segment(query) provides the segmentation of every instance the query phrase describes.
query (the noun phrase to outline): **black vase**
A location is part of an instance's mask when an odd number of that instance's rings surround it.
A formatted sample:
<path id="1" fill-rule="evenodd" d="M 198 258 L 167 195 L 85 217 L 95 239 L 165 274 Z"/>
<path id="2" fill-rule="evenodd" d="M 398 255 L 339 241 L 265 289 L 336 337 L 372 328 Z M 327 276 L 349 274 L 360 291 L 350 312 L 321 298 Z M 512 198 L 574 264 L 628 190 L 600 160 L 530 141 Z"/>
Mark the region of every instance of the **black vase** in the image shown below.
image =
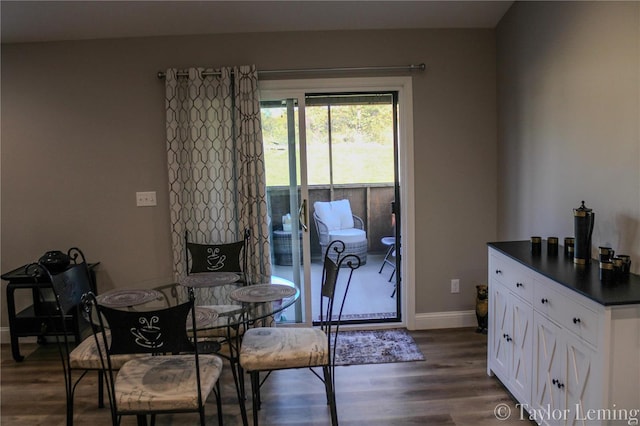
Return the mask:
<path id="1" fill-rule="evenodd" d="M 574 213 L 574 264 L 586 264 L 590 263 L 591 255 L 591 243 L 592 233 L 594 228 L 595 214 L 592 209 L 586 208 L 583 200 L 581 206 L 577 209 L 573 209 Z"/>

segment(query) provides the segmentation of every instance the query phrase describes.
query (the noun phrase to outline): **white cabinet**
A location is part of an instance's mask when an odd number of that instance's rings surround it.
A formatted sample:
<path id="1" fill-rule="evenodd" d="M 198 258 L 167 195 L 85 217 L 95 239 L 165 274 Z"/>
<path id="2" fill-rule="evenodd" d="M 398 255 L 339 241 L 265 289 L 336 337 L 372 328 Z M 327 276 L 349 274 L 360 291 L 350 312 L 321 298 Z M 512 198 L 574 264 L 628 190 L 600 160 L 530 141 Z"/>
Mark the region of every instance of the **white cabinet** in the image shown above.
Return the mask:
<path id="1" fill-rule="evenodd" d="M 583 343 L 582 339 L 577 338 L 568 333 L 564 338 L 562 350 L 566 364 L 566 376 L 562 376 L 560 380 L 565 380 L 564 385 L 565 395 L 560 395 L 567 411 L 567 425 L 587 425 L 594 424 L 587 412 L 600 405 L 597 397 L 602 393 L 598 387 L 602 382 L 600 376 L 602 371 L 598 369 L 597 355 L 594 349 Z M 610 408 L 615 409 L 612 403 Z"/>
<path id="2" fill-rule="evenodd" d="M 535 375 L 533 381 L 533 413 L 551 413 L 547 415 L 539 415 L 535 420 L 542 424 L 575 425 L 589 425 L 594 424 L 587 414 L 588 410 L 598 407 L 597 384 L 602 382 L 600 369 L 592 368 L 598 363 L 597 340 L 598 311 L 602 311 L 604 318 L 604 309 L 595 305 L 590 301 L 559 287 L 547 279 L 540 277 L 536 283 L 534 291 L 534 326 L 535 332 L 534 345 Z"/>
<path id="3" fill-rule="evenodd" d="M 534 327 L 535 331 L 534 346 L 535 350 L 534 359 L 533 399 L 530 406 L 530 414 L 539 424 L 568 425 L 589 425 L 594 424 L 587 411 L 597 406 L 597 387 L 591 383 L 600 383 L 597 372 L 592 367 L 596 358 L 595 350 L 544 316 L 536 312 L 534 316 Z"/>
<path id="4" fill-rule="evenodd" d="M 511 304 L 513 333 L 514 339 L 510 342 L 512 352 L 510 378 L 512 386 L 512 392 L 516 398 L 524 400 L 529 400 L 531 396 L 531 389 L 532 371 L 531 367 L 532 359 L 532 346 L 533 318 L 530 306 L 511 295 L 512 305 Z"/>
<path id="5" fill-rule="evenodd" d="M 492 361 L 493 372 L 501 378 L 503 382 L 508 382 L 509 378 L 511 351 L 511 346 L 508 341 L 509 335 L 512 334 L 511 328 L 512 316 L 509 307 L 509 293 L 503 286 L 492 281 L 489 285 L 490 289 L 489 310 L 489 322 L 491 330 L 487 331 L 491 343 L 488 345 L 491 349 L 490 357 Z"/>
<path id="6" fill-rule="evenodd" d="M 544 416 L 544 407 L 550 413 L 565 408 L 560 398 L 560 390 L 561 384 L 557 381 L 563 374 L 562 351 L 560 341 L 561 330 L 559 326 L 537 314 L 534 321 L 535 335 L 535 345 L 534 362 L 532 370 L 535 371 L 535 378 L 533 382 L 533 401 L 526 403 L 528 408 L 536 408 L 529 411 L 532 417 L 540 424 L 552 424 L 552 415 Z"/>
<path id="7" fill-rule="evenodd" d="M 495 374 L 518 402 L 523 411 L 539 424 L 552 425 L 612 425 L 640 421 L 640 304 L 605 306 L 552 279 L 547 275 L 489 246 L 489 283 L 488 375 Z"/>
<path id="8" fill-rule="evenodd" d="M 490 334 L 494 372 L 506 383 L 516 398 L 526 401 L 530 400 L 532 375 L 529 366 L 531 362 L 532 328 L 532 309 L 530 303 L 507 289 L 497 278 L 490 282 L 490 324 L 495 325 L 494 331 Z"/>

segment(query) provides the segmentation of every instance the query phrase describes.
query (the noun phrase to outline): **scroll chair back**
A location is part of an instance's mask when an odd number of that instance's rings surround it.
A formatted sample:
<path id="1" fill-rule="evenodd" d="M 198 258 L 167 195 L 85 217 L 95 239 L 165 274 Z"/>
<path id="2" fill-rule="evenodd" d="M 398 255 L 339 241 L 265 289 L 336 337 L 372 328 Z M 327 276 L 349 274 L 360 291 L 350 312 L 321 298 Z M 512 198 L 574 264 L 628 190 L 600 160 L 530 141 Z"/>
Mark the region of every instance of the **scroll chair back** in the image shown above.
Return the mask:
<path id="1" fill-rule="evenodd" d="M 189 240 L 189 232 L 185 230 L 185 238 L 187 275 L 194 273 L 211 272 L 231 272 L 241 274 L 241 280 L 245 285 L 249 284 L 247 278 L 247 261 L 250 236 L 250 231 L 246 229 L 242 240 L 229 243 L 209 243 L 205 244 L 193 242 Z"/>
<path id="2" fill-rule="evenodd" d="M 346 245 L 341 241 L 337 240 L 330 243 L 325 253 L 321 286 L 321 312 L 319 327 L 291 328 L 277 328 L 269 327 L 253 328 L 246 331 L 243 338 L 240 351 L 240 366 L 250 374 L 254 425 L 258 426 L 258 411 L 260 407 L 260 388 L 272 371 L 285 369 L 308 368 L 324 383 L 327 401 L 329 406 L 332 425 L 338 425 L 335 389 L 335 354 L 342 313 L 353 273 L 361 265 L 358 256 L 351 254 L 344 255 Z M 349 273 L 344 287 L 336 294 L 341 267 Z M 261 381 L 260 372 L 266 372 L 267 376 Z M 323 371 L 321 376 L 313 367 L 318 367 Z"/>
<path id="3" fill-rule="evenodd" d="M 82 338 L 90 334 L 90 323 L 82 313 L 81 306 L 82 299 L 85 294 L 92 292 L 92 279 L 84 255 L 80 249 L 72 248 L 67 251 L 72 263 L 66 270 L 54 274 L 42 264 L 35 263 L 28 266 L 26 272 L 35 277 L 46 276 L 51 284 L 51 288 L 45 287 L 39 287 L 41 303 L 47 305 L 48 295 L 47 290 L 53 290 L 54 300 L 52 308 L 48 310 L 48 324 L 45 331 L 55 336 L 62 364 L 65 384 L 67 425 L 73 425 L 73 414 L 74 392 L 77 385 L 88 371 L 94 370 L 98 371 L 98 382 L 99 406 L 103 407 L 103 377 L 98 352 L 93 338 Z M 75 377 L 74 371 L 79 372 L 79 377 Z"/>
<path id="4" fill-rule="evenodd" d="M 94 328 L 95 338 L 101 348 L 101 358 L 105 371 L 113 425 L 119 425 L 122 415 L 136 415 L 139 425 L 146 424 L 147 415 L 151 415 L 154 424 L 156 414 L 198 412 L 201 425 L 205 425 L 205 401 L 213 390 L 216 399 L 219 425 L 223 423 L 219 379 L 222 369 L 222 360 L 216 355 L 199 355 L 193 292 L 191 290 L 188 302 L 165 308 L 146 311 L 129 311 L 113 309 L 99 304 L 91 293 L 86 300 L 87 313 L 98 322 Z M 141 355 L 121 366 L 117 372 L 114 368 L 114 355 L 135 354 Z M 105 331 L 110 330 L 110 340 Z"/>

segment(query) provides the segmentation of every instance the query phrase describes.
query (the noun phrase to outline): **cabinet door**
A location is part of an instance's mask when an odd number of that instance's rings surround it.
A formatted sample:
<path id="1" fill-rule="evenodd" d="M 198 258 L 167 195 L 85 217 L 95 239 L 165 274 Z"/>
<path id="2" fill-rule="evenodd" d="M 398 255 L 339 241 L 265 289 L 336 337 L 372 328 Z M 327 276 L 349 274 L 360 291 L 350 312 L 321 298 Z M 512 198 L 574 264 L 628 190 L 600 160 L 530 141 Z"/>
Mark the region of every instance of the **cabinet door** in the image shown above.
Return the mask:
<path id="1" fill-rule="evenodd" d="M 511 380 L 512 384 L 511 389 L 515 396 L 520 402 L 528 404 L 531 400 L 532 374 L 532 345 L 533 311 L 531 307 L 512 294 L 510 298 L 511 302 L 510 310 L 511 310 L 512 331 L 511 335 L 512 339 L 511 344 L 512 355 L 511 370 Z"/>
<path id="2" fill-rule="evenodd" d="M 562 424 L 561 419 L 554 419 L 549 415 L 543 413 L 558 413 L 564 410 L 565 405 L 563 397 L 564 393 L 558 385 L 564 378 L 565 364 L 563 347 L 560 334 L 561 330 L 559 326 L 538 314 L 534 312 L 534 328 L 535 332 L 534 345 L 535 350 L 533 363 L 534 379 L 532 404 L 536 412 L 541 414 L 535 420 L 540 424 Z"/>
<path id="3" fill-rule="evenodd" d="M 491 300 L 492 304 L 490 313 L 491 317 L 492 337 L 492 368 L 497 375 L 505 382 L 509 377 L 511 352 L 511 344 L 509 340 L 511 339 L 511 311 L 509 308 L 509 292 L 495 281 L 492 281 L 490 288 Z"/>
<path id="4" fill-rule="evenodd" d="M 579 339 L 566 333 L 567 337 L 565 339 L 567 368 L 566 375 L 566 411 L 569 415 L 567 420 L 567 424 L 572 426 L 577 425 L 594 425 L 595 419 L 590 419 L 586 411 L 598 408 L 596 405 L 598 402 L 593 387 L 595 373 L 592 362 L 596 352 Z"/>

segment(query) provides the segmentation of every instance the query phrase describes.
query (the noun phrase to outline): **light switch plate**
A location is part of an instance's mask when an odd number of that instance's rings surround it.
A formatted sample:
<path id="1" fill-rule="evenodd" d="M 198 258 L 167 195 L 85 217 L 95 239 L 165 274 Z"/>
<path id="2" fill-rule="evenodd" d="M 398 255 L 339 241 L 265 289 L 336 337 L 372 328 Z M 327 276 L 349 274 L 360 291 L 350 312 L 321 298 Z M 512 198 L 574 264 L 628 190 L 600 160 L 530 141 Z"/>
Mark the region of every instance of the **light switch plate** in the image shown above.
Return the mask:
<path id="1" fill-rule="evenodd" d="M 136 205 L 140 207 L 141 206 L 157 206 L 156 191 L 148 191 L 146 192 L 136 192 Z"/>

